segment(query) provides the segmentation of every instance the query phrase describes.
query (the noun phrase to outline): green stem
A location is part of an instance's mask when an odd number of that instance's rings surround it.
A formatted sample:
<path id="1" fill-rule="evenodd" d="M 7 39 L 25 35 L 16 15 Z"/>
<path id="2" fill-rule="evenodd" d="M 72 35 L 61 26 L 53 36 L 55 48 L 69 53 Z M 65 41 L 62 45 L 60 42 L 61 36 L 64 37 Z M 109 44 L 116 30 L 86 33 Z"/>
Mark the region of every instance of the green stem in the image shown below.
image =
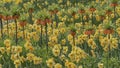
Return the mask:
<path id="1" fill-rule="evenodd" d="M 24 32 L 25 28 L 23 25 L 23 39 L 25 39 L 25 30 Z"/>
<path id="2" fill-rule="evenodd" d="M 46 39 L 46 43 L 47 55 L 48 53 L 48 36 L 47 31 L 48 33 L 47 26 L 47 22 L 45 26 L 45 27 Z"/>
<path id="3" fill-rule="evenodd" d="M 8 23 L 9 23 L 7 19 L 7 33 L 9 37 L 9 30 Z"/>
<path id="4" fill-rule="evenodd" d="M 3 40 L 3 26 L 2 19 L 0 19 L 1 29 L 1 36 Z"/>
<path id="5" fill-rule="evenodd" d="M 93 11 L 92 14 L 92 27 L 94 22 L 93 18 L 94 16 L 93 15 Z"/>
<path id="6" fill-rule="evenodd" d="M 109 51 L 108 51 L 108 56 L 107 56 L 107 68 L 109 68 L 109 59 L 110 59 L 110 44 L 108 45 Z M 108 38 L 110 40 L 110 35 L 108 35 Z M 109 42 L 110 43 L 110 42 Z"/>
<path id="7" fill-rule="evenodd" d="M 56 26 L 57 29 L 58 25 L 57 14 L 55 14 Z"/>
<path id="8" fill-rule="evenodd" d="M 43 33 L 42 29 L 43 31 L 43 26 L 41 24 L 41 28 L 40 37 L 40 42 L 42 45 L 42 31 Z"/>
<path id="9" fill-rule="evenodd" d="M 33 24 L 32 15 L 32 13 L 29 13 L 30 23 L 31 24 Z"/>
<path id="10" fill-rule="evenodd" d="M 83 13 L 82 15 L 82 19 L 83 31 L 84 29 L 84 24 L 83 17 Z"/>
<path id="11" fill-rule="evenodd" d="M 116 16 L 115 15 L 115 11 L 116 13 L 115 8 L 117 7 L 114 7 L 114 20 Z"/>
<path id="12" fill-rule="evenodd" d="M 73 43 L 75 47 L 75 36 L 73 36 Z"/>
<path id="13" fill-rule="evenodd" d="M 17 20 L 15 18 L 15 22 L 16 30 L 16 37 L 15 42 L 17 47 L 18 40 L 17 37 L 18 39 L 17 34 Z"/>

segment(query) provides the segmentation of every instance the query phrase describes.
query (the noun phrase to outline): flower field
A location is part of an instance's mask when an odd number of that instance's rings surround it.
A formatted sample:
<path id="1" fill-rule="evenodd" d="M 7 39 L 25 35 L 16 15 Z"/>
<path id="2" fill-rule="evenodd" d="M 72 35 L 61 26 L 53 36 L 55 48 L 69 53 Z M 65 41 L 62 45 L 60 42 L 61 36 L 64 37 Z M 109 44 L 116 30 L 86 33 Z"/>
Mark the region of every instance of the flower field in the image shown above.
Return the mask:
<path id="1" fill-rule="evenodd" d="M 120 1 L 118 0 L 0 0 L 0 68 L 120 68 Z"/>

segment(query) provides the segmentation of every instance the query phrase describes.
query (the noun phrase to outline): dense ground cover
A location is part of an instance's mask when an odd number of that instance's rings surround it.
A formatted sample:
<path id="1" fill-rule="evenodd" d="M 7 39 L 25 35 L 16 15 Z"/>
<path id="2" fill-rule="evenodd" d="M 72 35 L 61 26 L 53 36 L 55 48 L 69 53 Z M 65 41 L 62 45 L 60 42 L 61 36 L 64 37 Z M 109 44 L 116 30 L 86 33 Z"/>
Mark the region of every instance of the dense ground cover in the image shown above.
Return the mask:
<path id="1" fill-rule="evenodd" d="M 120 1 L 118 0 L 64 0 L 29 0 L 31 1 L 23 0 L 1 0 L 0 3 L 0 68 L 120 68 L 120 38 Z"/>

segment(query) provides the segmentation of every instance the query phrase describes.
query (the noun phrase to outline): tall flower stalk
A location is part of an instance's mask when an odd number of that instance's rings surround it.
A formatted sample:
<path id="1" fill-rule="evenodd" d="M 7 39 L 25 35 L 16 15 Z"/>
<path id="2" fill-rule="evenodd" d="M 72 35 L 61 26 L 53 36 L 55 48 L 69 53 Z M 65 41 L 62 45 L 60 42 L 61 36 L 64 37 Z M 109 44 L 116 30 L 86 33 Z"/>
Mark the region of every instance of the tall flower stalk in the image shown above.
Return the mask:
<path id="1" fill-rule="evenodd" d="M 48 53 L 48 32 L 47 34 L 48 30 L 47 31 L 48 28 L 47 23 L 46 22 L 45 27 L 46 39 L 46 43 L 47 55 Z"/>
<path id="2" fill-rule="evenodd" d="M 18 32 L 17 19 L 19 18 L 20 14 L 19 15 L 20 7 L 16 5 L 12 5 L 11 7 L 12 17 L 15 23 L 15 43 L 17 47 L 18 42 L 18 38 L 17 34 Z"/>
<path id="3" fill-rule="evenodd" d="M 0 23 L 1 27 L 0 25 L 1 29 L 1 37 L 3 40 L 3 27 L 2 18 L 0 14 Z"/>
<path id="4" fill-rule="evenodd" d="M 112 8 L 113 6 L 114 14 L 114 18 L 113 22 L 116 22 L 114 21 L 116 18 L 116 8 L 118 5 L 118 0 L 113 0 L 111 3 Z M 115 27 L 116 29 L 116 25 L 115 23 Z M 116 37 L 116 32 L 115 35 Z"/>
<path id="5" fill-rule="evenodd" d="M 44 21 L 42 17 L 43 17 L 42 10 L 41 12 L 37 12 L 35 16 L 37 20 L 36 23 L 38 26 L 39 24 L 41 29 L 40 31 L 40 35 L 39 42 L 40 40 L 39 45 L 40 47 L 43 43 L 43 31 Z"/>
<path id="6" fill-rule="evenodd" d="M 75 44 L 76 46 L 75 41 L 76 29 L 75 27 L 71 26 L 70 31 L 70 33 L 73 37 L 73 44 L 75 47 Z"/>
<path id="7" fill-rule="evenodd" d="M 46 43 L 47 55 L 48 53 L 48 23 L 52 22 L 50 20 L 50 14 L 49 16 L 48 12 L 45 12 L 48 14 L 44 16 L 45 23 L 45 27 L 46 39 Z"/>
<path id="8" fill-rule="evenodd" d="M 110 16 L 112 13 L 112 9 L 110 8 L 109 7 L 106 11 L 106 15 L 108 16 L 108 20 L 110 20 Z"/>
<path id="9" fill-rule="evenodd" d="M 3 20 L 2 22 L 3 16 L 3 11 L 4 13 L 3 8 L 5 3 L 1 1 L 0 2 L 0 10 L 1 8 L 0 13 L 0 25 L 1 37 L 3 40 Z"/>
<path id="10" fill-rule="evenodd" d="M 113 26 L 112 27 L 111 23 L 108 23 L 104 25 L 104 34 L 108 35 L 109 44 L 108 45 L 108 50 L 109 48 L 107 59 L 107 68 L 109 67 L 109 62 L 108 62 L 111 56 L 110 47 L 111 49 L 110 44 L 111 41 L 110 40 L 110 35 L 114 33 Z"/>
<path id="11" fill-rule="evenodd" d="M 23 31 L 23 39 L 25 39 L 25 27 L 27 23 L 27 15 L 23 14 L 21 14 L 19 20 L 19 25 L 22 27 Z"/>
<path id="12" fill-rule="evenodd" d="M 90 39 L 90 35 L 94 34 L 95 33 L 94 28 L 95 27 L 90 26 L 85 29 L 85 34 L 88 35 L 89 40 Z"/>
<path id="13" fill-rule="evenodd" d="M 9 37 L 9 20 L 11 20 L 11 15 L 10 17 L 11 12 L 7 9 L 2 10 L 4 11 L 3 14 L 3 20 L 6 22 L 7 26 L 7 33 Z M 8 13 L 8 11 L 9 11 L 9 12 Z"/>
<path id="14" fill-rule="evenodd" d="M 92 5 L 89 9 L 89 10 L 92 14 L 92 26 L 94 22 L 94 13 L 96 10 L 97 9 L 93 6 Z"/>
<path id="15" fill-rule="evenodd" d="M 81 14 L 81 18 L 83 27 L 84 30 L 84 22 L 83 17 L 85 12 L 84 8 L 81 8 L 81 10 L 80 8 L 78 12 Z"/>
<path id="16" fill-rule="evenodd" d="M 114 17 L 115 15 L 114 19 L 116 16 L 115 17 L 116 13 L 116 8 L 118 5 L 118 0 L 113 0 L 110 5 L 113 7 L 114 11 Z"/>
<path id="17" fill-rule="evenodd" d="M 46 34 L 46 37 L 45 38 L 46 38 L 46 42 L 45 43 L 46 43 L 46 49 L 48 54 L 48 23 L 50 23 L 52 21 L 50 20 L 50 15 L 49 12 L 47 12 L 47 10 L 43 10 L 44 11 L 38 12 L 37 18 L 39 19 L 37 20 L 37 24 L 40 24 L 41 25 L 41 33 L 42 33 L 43 24 L 45 26 L 45 34 Z M 42 40 L 41 38 L 40 40 Z M 41 35 L 42 36 L 42 34 Z M 42 38 L 42 37 L 41 37 Z"/>
<path id="18" fill-rule="evenodd" d="M 72 8 L 74 7 L 70 8 L 70 12 L 72 16 L 74 21 L 73 20 L 74 27 L 75 25 L 75 17 L 78 10 L 77 8 Z"/>
<path id="19" fill-rule="evenodd" d="M 55 18 L 56 23 L 56 27 L 58 27 L 58 23 L 57 14 L 59 10 L 59 8 L 58 4 L 52 4 L 52 5 L 48 7 L 49 11 L 51 15 L 51 17 L 54 16 Z M 52 25 L 53 27 L 53 22 Z"/>
<path id="20" fill-rule="evenodd" d="M 32 21 L 34 9 L 35 5 L 33 3 L 29 2 L 25 4 L 24 5 L 25 10 L 29 13 L 29 21 L 27 21 L 31 24 L 33 24 L 33 19 Z"/>
<path id="21" fill-rule="evenodd" d="M 40 25 L 40 36 L 39 41 L 40 41 L 39 43 L 40 47 L 43 43 L 43 24 L 42 26 L 43 20 L 38 19 L 36 23 L 39 25 Z"/>

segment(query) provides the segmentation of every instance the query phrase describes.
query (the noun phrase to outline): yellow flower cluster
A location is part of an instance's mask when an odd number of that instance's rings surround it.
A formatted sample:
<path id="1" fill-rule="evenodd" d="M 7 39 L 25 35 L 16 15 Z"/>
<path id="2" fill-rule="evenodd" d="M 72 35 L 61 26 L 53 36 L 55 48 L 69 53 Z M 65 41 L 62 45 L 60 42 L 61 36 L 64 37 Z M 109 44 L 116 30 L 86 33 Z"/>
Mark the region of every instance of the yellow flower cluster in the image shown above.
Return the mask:
<path id="1" fill-rule="evenodd" d="M 26 50 L 29 50 L 29 53 L 26 54 L 27 57 L 26 58 L 22 55 L 21 54 L 23 51 L 23 47 L 18 45 L 19 46 L 13 46 L 11 45 L 11 41 L 8 39 L 7 39 L 5 40 L 4 41 L 5 48 L 4 46 L 2 47 L 0 47 L 0 52 L 2 55 L 0 56 L 2 57 L 6 57 L 5 56 L 1 56 L 3 55 L 5 54 L 9 55 L 11 60 L 13 61 L 16 68 L 17 68 L 22 64 L 20 63 L 25 63 L 26 60 L 27 62 L 27 60 L 31 62 L 34 61 L 32 62 L 36 65 L 41 63 L 42 62 L 42 58 L 36 56 L 32 53 L 30 52 L 33 52 L 34 49 L 32 45 L 30 44 L 32 43 L 26 42 L 25 47 Z"/>
<path id="2" fill-rule="evenodd" d="M 58 45 L 55 45 L 52 50 L 54 55 L 55 56 L 59 56 L 60 55 L 60 51 L 61 47 L 58 43 Z"/>
<path id="3" fill-rule="evenodd" d="M 84 52 L 85 51 L 80 48 L 75 46 L 75 48 L 73 45 L 71 53 L 68 54 L 70 55 L 68 55 L 71 61 L 79 62 L 80 60 L 87 57 L 87 54 Z"/>
<path id="4" fill-rule="evenodd" d="M 103 63 L 98 63 L 98 68 L 104 68 L 104 67 Z"/>
<path id="5" fill-rule="evenodd" d="M 95 50 L 97 46 L 96 45 L 96 44 L 93 39 L 88 39 L 88 45 L 94 50 Z"/>
<path id="6" fill-rule="evenodd" d="M 111 51 L 111 49 L 116 49 L 118 46 L 118 42 L 117 38 L 112 38 L 112 36 L 109 40 L 107 37 L 104 37 L 104 38 L 100 40 L 101 44 L 101 45 L 105 51 L 109 51 L 109 47 Z"/>
<path id="7" fill-rule="evenodd" d="M 53 68 L 55 64 L 55 62 L 53 58 L 51 58 L 46 61 L 47 65 L 49 68 Z"/>
<path id="8" fill-rule="evenodd" d="M 72 62 L 66 61 L 65 64 L 66 67 L 69 68 L 77 68 L 77 66 Z"/>

